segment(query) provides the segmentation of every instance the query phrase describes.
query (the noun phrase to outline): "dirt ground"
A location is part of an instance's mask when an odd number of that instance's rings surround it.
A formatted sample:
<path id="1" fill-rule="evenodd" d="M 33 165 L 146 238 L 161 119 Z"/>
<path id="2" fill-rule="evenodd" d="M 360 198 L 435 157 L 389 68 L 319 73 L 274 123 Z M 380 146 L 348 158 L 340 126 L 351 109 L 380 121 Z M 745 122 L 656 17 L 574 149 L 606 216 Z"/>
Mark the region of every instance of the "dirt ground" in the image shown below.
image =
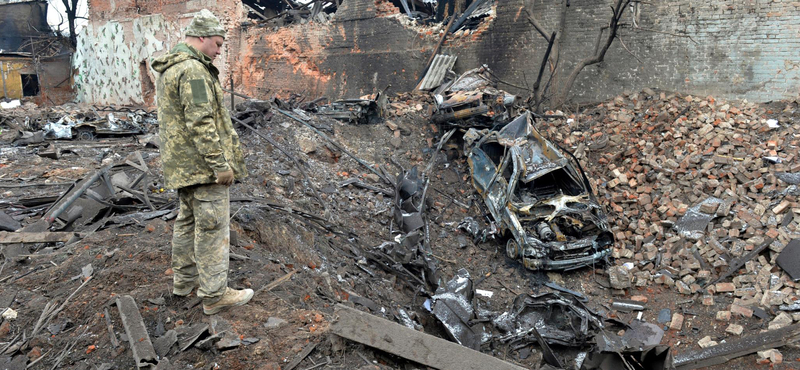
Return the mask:
<path id="1" fill-rule="evenodd" d="M 9 307 L 19 313 L 15 320 L 4 320 L 0 329 L 0 350 L 23 337 L 30 339 L 14 353 L 0 356 L 0 363 L 14 361 L 13 356 L 24 356 L 31 368 L 128 369 L 136 367 L 115 302 L 117 297 L 129 295 L 135 299 L 152 340 L 171 330 L 206 322 L 211 331 L 245 343 L 229 349 L 172 349 L 167 356 L 174 368 L 213 369 L 285 369 L 306 347 L 317 346 L 294 369 L 422 369 L 426 367 L 353 342 L 337 340 L 329 331 L 335 304 L 342 303 L 397 322 L 404 310 L 430 334 L 447 337 L 440 323 L 422 305 L 427 298 L 410 289 L 407 281 L 359 257 L 399 234 L 393 219 L 393 199 L 381 193 L 341 183 L 351 178 L 391 192 L 391 187 L 358 163 L 320 138 L 314 131 L 279 114 L 255 127 L 306 164 L 301 169 L 263 138 L 239 126 L 250 177 L 231 187 L 232 230 L 238 232 L 229 271 L 229 286 L 257 290 L 292 272 L 291 278 L 268 291 L 260 291 L 248 305 L 206 317 L 194 293 L 185 298 L 171 296 L 170 244 L 173 219 L 156 219 L 121 227 L 111 226 L 89 234 L 78 242 L 26 244 L 22 260 L 5 258 L 0 274 L 0 308 Z M 456 143 L 438 154 L 433 150 L 444 129 L 429 123 L 430 99 L 422 96 L 394 96 L 394 108 L 384 124 L 356 125 L 312 116 L 311 123 L 367 163 L 384 166 L 396 175 L 398 168 L 424 167 L 435 154 L 427 214 L 432 249 L 442 281 L 450 280 L 460 268 L 468 270 L 477 288 L 494 292 L 492 297 L 477 296 L 475 305 L 502 314 L 518 295 L 550 291 L 542 284 L 548 280 L 590 297 L 589 306 L 606 316 L 630 322 L 637 314 L 611 310 L 612 300 L 639 295 L 648 298 L 641 319 L 655 324 L 662 308 L 684 313 L 686 320 L 681 330 L 666 330 L 662 343 L 671 346 L 674 354 L 698 349 L 697 341 L 707 336 L 718 341 L 737 337 L 725 332 L 728 323 L 714 320 L 717 311 L 726 310 L 735 296 L 716 293 L 714 305 L 702 305 L 702 294 L 681 294 L 673 287 L 653 283 L 620 291 L 609 288 L 604 265 L 563 273 L 532 272 L 505 255 L 504 244 L 491 240 L 477 244 L 456 226 L 468 216 L 483 221 L 480 198 L 471 185 L 468 166 Z M 38 156 L 39 145 L 15 146 L 6 142 L 0 148 L 0 185 L 59 183 L 76 181 L 109 162 L 121 164 L 138 150 L 152 172 L 150 187 L 162 197 L 175 199 L 173 190 L 161 193 L 159 149 L 144 146 L 135 136 L 85 142 L 62 140 L 57 144 L 74 147 L 57 160 Z M 0 209 L 11 215 L 20 215 L 23 226 L 37 221 L 44 210 L 20 206 L 21 199 L 61 195 L 66 185 L 1 188 Z M 515 349 L 491 340 L 482 346 L 482 352 L 535 370 L 544 364 L 537 344 Z M 782 346 L 783 364 L 757 364 L 757 355 L 748 355 L 710 369 L 792 369 L 800 366 L 800 349 Z M 598 158 L 589 154 L 580 159 L 590 178 L 609 174 L 608 167 L 597 165 Z M 758 333 L 769 321 L 754 317 L 733 319 L 746 329 L 742 336 Z M 562 132 L 561 145 L 573 130 L 562 120 L 539 123 L 543 132 Z M 66 302 L 63 309 L 30 338 L 44 310 Z M 48 114 L 41 110 L 21 109 L 0 113 L 7 119 Z M 572 368 L 578 350 L 555 348 Z M 598 194 L 612 221 L 622 216 L 608 205 L 613 200 Z M 354 295 L 375 303 L 373 309 L 351 302 Z M 593 112 L 585 108 L 574 115 L 579 122 L 591 122 L 580 115 Z M 80 275 L 87 264 L 93 268 L 90 280 Z M 5 140 L 10 130 L 7 123 L 0 126 Z M 595 121 L 594 131 L 603 131 L 602 121 Z M 120 343 L 114 347 L 109 329 Z"/>

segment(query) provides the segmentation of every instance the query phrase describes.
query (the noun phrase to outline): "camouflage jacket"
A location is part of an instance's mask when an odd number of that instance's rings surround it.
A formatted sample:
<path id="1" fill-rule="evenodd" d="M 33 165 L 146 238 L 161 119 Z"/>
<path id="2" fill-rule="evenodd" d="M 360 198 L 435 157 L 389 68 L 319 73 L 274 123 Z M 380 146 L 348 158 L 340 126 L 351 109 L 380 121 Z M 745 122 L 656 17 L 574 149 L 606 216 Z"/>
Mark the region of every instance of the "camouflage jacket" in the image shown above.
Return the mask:
<path id="1" fill-rule="evenodd" d="M 152 60 L 152 67 L 159 75 L 157 83 L 157 100 L 162 162 L 166 188 L 176 189 L 192 185 L 214 183 L 216 179 L 216 174 L 232 169 L 236 179 L 244 179 L 247 174 L 238 136 L 234 129 L 227 109 L 223 103 L 223 93 L 218 78 L 219 71 L 212 63 L 210 58 L 196 49 L 184 43 L 180 43 L 167 54 Z"/>

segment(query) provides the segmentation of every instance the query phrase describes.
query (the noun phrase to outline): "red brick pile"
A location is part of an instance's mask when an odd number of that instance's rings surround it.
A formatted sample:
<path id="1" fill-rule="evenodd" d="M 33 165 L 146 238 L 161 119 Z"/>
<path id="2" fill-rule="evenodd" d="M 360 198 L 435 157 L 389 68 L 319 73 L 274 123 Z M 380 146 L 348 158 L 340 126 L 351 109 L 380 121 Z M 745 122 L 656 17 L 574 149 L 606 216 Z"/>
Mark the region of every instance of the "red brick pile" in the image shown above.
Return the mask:
<path id="1" fill-rule="evenodd" d="M 799 295 L 796 284 L 774 263 L 778 254 L 789 241 L 800 236 L 800 207 L 790 185 L 778 179 L 775 174 L 800 172 L 797 154 L 800 132 L 797 102 L 764 104 L 723 102 L 710 97 L 704 98 L 657 92 L 647 89 L 639 93 L 617 97 L 611 101 L 589 108 L 564 120 L 539 121 L 538 128 L 556 142 L 573 151 L 580 160 L 601 201 L 606 207 L 617 242 L 614 253 L 617 265 L 627 264 L 632 285 L 667 284 L 683 294 L 702 293 L 706 304 L 713 304 L 715 293 L 724 293 L 736 297 L 729 310 L 735 314 L 747 316 L 754 314 L 750 307 L 768 307 L 793 302 Z M 713 219 L 699 235 L 687 237 L 673 227 L 694 206 Z M 705 286 L 727 271 L 730 262 L 770 239 L 775 239 L 767 251 L 747 262 L 744 269 L 719 283 Z M 721 199 L 719 203 L 702 202 L 711 197 Z"/>

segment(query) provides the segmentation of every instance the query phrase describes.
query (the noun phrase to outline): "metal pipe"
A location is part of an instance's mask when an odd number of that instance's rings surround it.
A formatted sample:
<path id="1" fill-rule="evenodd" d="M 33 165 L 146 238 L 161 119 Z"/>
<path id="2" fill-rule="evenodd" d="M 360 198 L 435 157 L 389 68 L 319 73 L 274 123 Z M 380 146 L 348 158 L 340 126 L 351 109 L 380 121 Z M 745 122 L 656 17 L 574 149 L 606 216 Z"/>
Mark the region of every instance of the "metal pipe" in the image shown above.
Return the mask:
<path id="1" fill-rule="evenodd" d="M 43 216 L 43 218 L 48 224 L 52 224 L 55 220 L 58 217 L 68 208 L 90 188 L 92 184 L 100 178 L 104 174 L 111 168 L 109 167 L 105 167 L 95 172 L 87 181 L 64 202 L 48 216 L 48 215 Z"/>
<path id="2" fill-rule="evenodd" d="M 627 300 L 619 300 L 621 301 L 616 301 L 612 303 L 612 308 L 619 311 L 641 311 L 645 309 L 644 305 L 638 302 Z"/>

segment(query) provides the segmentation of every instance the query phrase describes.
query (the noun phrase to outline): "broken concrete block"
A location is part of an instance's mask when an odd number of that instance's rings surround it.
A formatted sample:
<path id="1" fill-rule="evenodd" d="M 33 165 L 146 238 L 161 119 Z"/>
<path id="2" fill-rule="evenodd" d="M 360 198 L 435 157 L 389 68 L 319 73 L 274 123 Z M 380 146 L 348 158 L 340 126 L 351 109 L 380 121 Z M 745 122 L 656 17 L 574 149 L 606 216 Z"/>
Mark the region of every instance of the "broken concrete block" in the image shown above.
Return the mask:
<path id="1" fill-rule="evenodd" d="M 791 325 L 793 321 L 792 317 L 788 314 L 784 312 L 781 312 L 769 323 L 768 328 L 769 330 L 773 330 L 782 328 Z"/>
<path id="2" fill-rule="evenodd" d="M 716 314 L 716 320 L 719 321 L 726 321 L 724 322 L 730 321 L 731 317 L 731 311 L 718 311 Z"/>
<path id="3" fill-rule="evenodd" d="M 726 332 L 737 336 L 742 334 L 744 330 L 743 326 L 736 324 L 731 324 L 726 328 Z"/>
<path id="4" fill-rule="evenodd" d="M 699 210 L 704 213 L 709 214 L 715 214 L 721 203 L 711 202 L 706 202 L 701 204 Z"/>
<path id="5" fill-rule="evenodd" d="M 702 304 L 705 306 L 713 306 L 714 304 L 714 297 L 711 295 L 705 295 L 702 300 Z"/>
<path id="6" fill-rule="evenodd" d="M 702 348 L 706 348 L 711 346 L 715 346 L 719 343 L 713 340 L 712 340 L 710 336 L 706 336 L 698 341 L 697 344 Z"/>
<path id="7" fill-rule="evenodd" d="M 725 282 L 723 283 L 719 283 L 715 284 L 716 292 L 720 293 L 727 292 L 734 292 L 736 288 L 734 284 Z"/>
<path id="8" fill-rule="evenodd" d="M 648 302 L 648 298 L 646 296 L 642 295 L 635 295 L 630 298 L 633 301 L 639 302 L 645 304 Z"/>
<path id="9" fill-rule="evenodd" d="M 673 279 L 669 276 L 665 274 L 663 274 L 655 278 L 656 283 L 665 285 L 669 286 L 673 286 L 675 284 Z"/>
<path id="10" fill-rule="evenodd" d="M 687 295 L 692 294 L 692 290 L 684 281 L 678 280 L 675 284 L 678 291 L 681 294 Z"/>
<path id="11" fill-rule="evenodd" d="M 779 291 L 764 291 L 761 301 L 761 305 L 765 307 L 768 306 L 773 306 L 780 305 L 784 303 L 784 301 L 787 297 L 783 292 Z"/>
<path id="12" fill-rule="evenodd" d="M 267 329 L 272 329 L 277 328 L 287 323 L 287 321 L 276 317 L 269 317 L 266 323 L 262 325 Z"/>
<path id="13" fill-rule="evenodd" d="M 735 314 L 745 317 L 752 317 L 754 311 L 750 309 L 745 307 L 739 306 L 741 305 L 732 304 L 730 308 L 730 313 Z"/>
<path id="14" fill-rule="evenodd" d="M 310 139 L 301 137 L 302 138 L 298 138 L 298 146 L 301 152 L 305 154 L 310 154 L 317 151 L 317 146 L 316 142 Z"/>
<path id="15" fill-rule="evenodd" d="M 782 200 L 777 206 L 773 207 L 772 212 L 775 214 L 780 214 L 784 212 L 791 204 L 792 203 L 787 200 Z"/>
<path id="16" fill-rule="evenodd" d="M 771 349 L 763 351 L 758 351 L 757 353 L 759 357 L 758 363 L 763 364 L 767 364 L 771 363 L 774 364 L 778 364 L 782 363 L 783 359 L 782 353 L 776 349 Z"/>
<path id="17" fill-rule="evenodd" d="M 231 333 L 227 333 L 224 337 L 215 344 L 216 350 L 223 351 L 233 349 L 239 347 L 242 343 L 238 336 L 234 335 Z"/>
<path id="18" fill-rule="evenodd" d="M 668 327 L 672 330 L 677 330 L 675 331 L 681 330 L 684 321 L 684 317 L 683 315 L 678 313 L 674 313 L 672 317 L 672 319 Z"/>
<path id="19" fill-rule="evenodd" d="M 613 289 L 626 289 L 631 287 L 631 275 L 629 270 L 623 266 L 612 266 L 608 268 L 609 277 L 609 281 Z"/>

